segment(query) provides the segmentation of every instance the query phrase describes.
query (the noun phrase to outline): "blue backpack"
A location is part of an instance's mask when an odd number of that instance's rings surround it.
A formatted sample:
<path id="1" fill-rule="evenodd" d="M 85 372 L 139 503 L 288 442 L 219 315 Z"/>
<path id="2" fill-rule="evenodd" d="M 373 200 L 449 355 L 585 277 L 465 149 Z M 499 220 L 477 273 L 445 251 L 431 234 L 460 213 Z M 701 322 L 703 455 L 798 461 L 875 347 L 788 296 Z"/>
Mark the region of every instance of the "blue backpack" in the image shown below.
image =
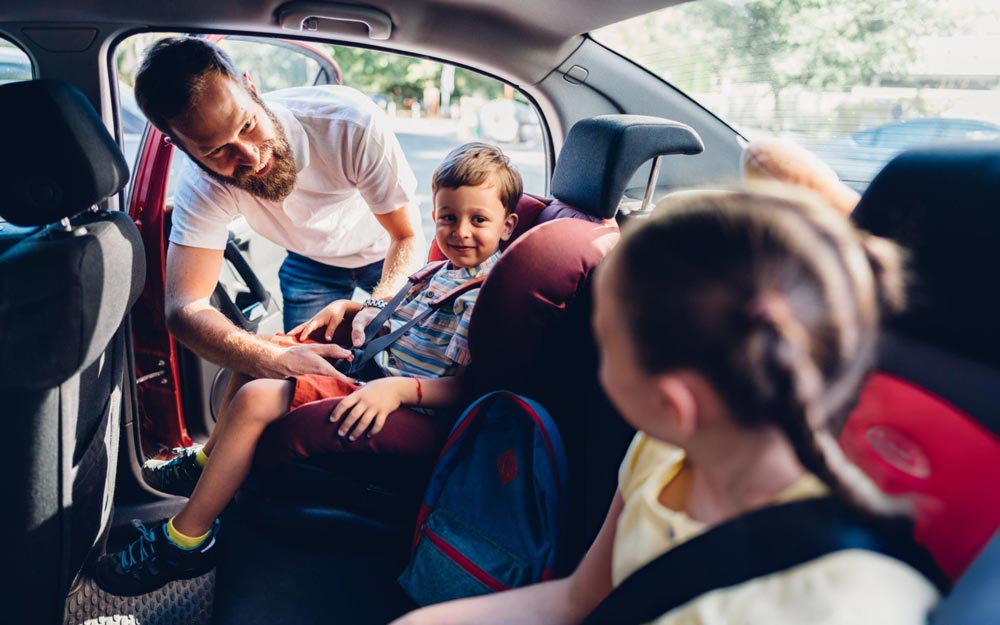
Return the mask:
<path id="1" fill-rule="evenodd" d="M 550 578 L 554 572 L 561 524 L 567 496 L 567 463 L 561 439 L 551 417 L 539 404 L 510 392 L 497 390 L 478 399 L 459 417 L 437 461 L 417 521 L 411 561 L 399 578 L 399 583 L 418 604 L 424 605 L 524 586 Z"/>

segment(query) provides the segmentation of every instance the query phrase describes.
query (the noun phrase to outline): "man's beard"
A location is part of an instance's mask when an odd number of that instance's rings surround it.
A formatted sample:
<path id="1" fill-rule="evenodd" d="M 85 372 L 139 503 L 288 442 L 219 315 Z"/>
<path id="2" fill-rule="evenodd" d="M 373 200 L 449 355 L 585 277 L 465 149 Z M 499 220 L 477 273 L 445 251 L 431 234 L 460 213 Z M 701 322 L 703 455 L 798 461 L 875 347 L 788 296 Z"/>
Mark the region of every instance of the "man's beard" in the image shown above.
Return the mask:
<path id="1" fill-rule="evenodd" d="M 290 194 L 294 187 L 297 175 L 293 156 L 282 126 L 271 110 L 266 107 L 256 94 L 251 91 L 251 96 L 263 109 L 271 121 L 277 134 L 275 138 L 267 141 L 259 146 L 260 154 L 270 160 L 270 169 L 262 176 L 254 175 L 254 168 L 247 166 L 237 166 L 231 176 L 224 176 L 209 169 L 197 159 L 191 159 L 210 176 L 221 183 L 239 188 L 261 199 L 272 201 L 282 201 Z M 260 159 L 266 164 L 266 160 Z"/>

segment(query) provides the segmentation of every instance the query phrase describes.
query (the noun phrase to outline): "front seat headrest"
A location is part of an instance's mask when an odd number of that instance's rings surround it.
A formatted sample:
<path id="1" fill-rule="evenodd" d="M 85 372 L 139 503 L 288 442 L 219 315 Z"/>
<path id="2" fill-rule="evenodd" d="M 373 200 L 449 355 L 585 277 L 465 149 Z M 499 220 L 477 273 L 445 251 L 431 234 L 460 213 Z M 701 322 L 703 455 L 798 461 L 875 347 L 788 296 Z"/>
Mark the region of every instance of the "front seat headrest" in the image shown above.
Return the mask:
<path id="1" fill-rule="evenodd" d="M 128 167 L 124 157 L 91 104 L 81 92 L 67 83 L 51 80 L 33 80 L 0 85 L 0 99 L 4 107 L 4 115 L 0 117 L 0 133 L 8 147 L 0 152 L 0 186 L 4 191 L 4 200 L 0 205 L 0 215 L 12 223 L 22 226 L 40 226 L 76 215 L 121 190 L 129 179 Z"/>
<path id="2" fill-rule="evenodd" d="M 906 152 L 892 160 L 873 180 L 853 214 L 858 225 L 874 234 L 893 239 L 908 250 L 910 277 L 908 310 L 893 326 L 900 333 L 994 366 L 1000 366 L 1000 325 L 995 321 L 1000 302 L 1000 217 L 997 203 L 1000 193 L 1000 146 L 977 144 L 920 149 Z"/>
<path id="3" fill-rule="evenodd" d="M 553 173 L 551 191 L 555 198 L 588 214 L 604 219 L 613 218 L 629 182 L 639 166 L 656 156 L 674 154 L 699 154 L 705 149 L 701 140 L 693 129 L 681 123 L 656 117 L 633 115 L 604 115 L 578 121 L 571 129 L 561 150 Z"/>

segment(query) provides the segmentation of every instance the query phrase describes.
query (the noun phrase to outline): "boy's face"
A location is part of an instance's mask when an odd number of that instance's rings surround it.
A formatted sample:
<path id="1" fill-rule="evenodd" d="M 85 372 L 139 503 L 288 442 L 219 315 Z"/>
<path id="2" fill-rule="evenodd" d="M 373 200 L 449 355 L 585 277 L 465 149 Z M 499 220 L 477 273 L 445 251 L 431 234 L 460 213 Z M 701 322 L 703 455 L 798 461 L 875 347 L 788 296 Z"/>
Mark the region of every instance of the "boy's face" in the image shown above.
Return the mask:
<path id="1" fill-rule="evenodd" d="M 434 195 L 435 240 L 443 253 L 457 267 L 469 268 L 477 266 L 487 259 L 499 249 L 500 241 L 509 239 L 517 222 L 517 214 L 507 214 L 496 187 L 491 181 L 477 186 L 463 186 L 456 188 L 439 188 Z"/>

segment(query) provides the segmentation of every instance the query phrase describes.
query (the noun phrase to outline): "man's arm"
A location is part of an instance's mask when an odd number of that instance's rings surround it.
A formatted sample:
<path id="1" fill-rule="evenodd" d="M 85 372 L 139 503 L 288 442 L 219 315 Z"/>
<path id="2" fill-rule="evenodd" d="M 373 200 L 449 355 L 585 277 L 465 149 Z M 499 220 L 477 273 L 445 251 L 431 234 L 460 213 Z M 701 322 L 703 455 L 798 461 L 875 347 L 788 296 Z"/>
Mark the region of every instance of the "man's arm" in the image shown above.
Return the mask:
<path id="1" fill-rule="evenodd" d="M 372 297 L 387 300 L 391 299 L 405 283 L 407 277 L 423 266 L 423 259 L 418 258 L 423 237 L 416 230 L 409 214 L 409 207 L 404 205 L 393 212 L 375 215 L 378 221 L 392 238 L 386 256 L 381 279 L 373 291 Z"/>
<path id="2" fill-rule="evenodd" d="M 381 280 L 373 290 L 371 297 L 388 301 L 401 289 L 407 278 L 424 264 L 420 256 L 423 239 L 422 234 L 416 230 L 410 218 L 408 206 L 405 205 L 389 213 L 375 215 L 378 221 L 391 237 L 390 245 L 385 258 Z M 378 315 L 379 309 L 369 307 L 361 310 L 354 318 L 352 326 L 352 343 L 356 347 L 363 345 L 365 328 Z"/>
<path id="3" fill-rule="evenodd" d="M 290 347 L 280 347 L 238 328 L 221 313 L 210 305 L 209 300 L 215 288 L 223 261 L 223 251 L 172 244 L 168 247 L 166 263 L 166 319 L 168 328 L 174 336 L 201 357 L 225 368 L 256 377 L 283 378 L 292 375 L 315 373 L 342 377 L 327 359 L 346 357 L 350 352 L 336 345 L 305 345 Z"/>

